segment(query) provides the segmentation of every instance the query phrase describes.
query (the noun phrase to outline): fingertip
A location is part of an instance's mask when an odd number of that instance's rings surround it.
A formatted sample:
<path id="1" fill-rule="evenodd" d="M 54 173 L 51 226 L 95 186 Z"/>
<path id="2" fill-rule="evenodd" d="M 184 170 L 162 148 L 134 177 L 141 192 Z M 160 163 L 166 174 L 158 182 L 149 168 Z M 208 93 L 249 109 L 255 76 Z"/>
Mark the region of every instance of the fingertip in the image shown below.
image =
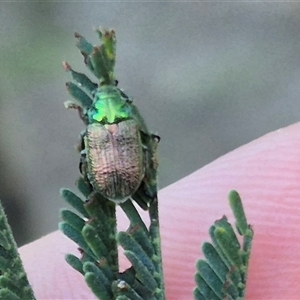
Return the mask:
<path id="1" fill-rule="evenodd" d="M 84 299 L 88 300 L 97 299 L 92 293 L 84 281 L 84 277 L 79 273 L 71 268 L 66 262 L 64 258 L 67 253 L 72 253 L 78 256 L 79 252 L 78 252 L 76 244 L 67 238 L 59 231 L 55 231 L 31 243 L 20 248 L 19 251 L 31 286 L 32 286 L 36 299 Z"/>
<path id="2" fill-rule="evenodd" d="M 300 125 L 299 123 L 268 134 L 223 156 L 201 169 L 161 191 L 160 196 L 160 208 L 163 244 L 164 263 L 168 293 L 171 300 L 176 294 L 176 299 L 187 299 L 195 285 L 193 278 L 195 271 L 195 261 L 201 256 L 200 247 L 203 242 L 209 240 L 208 230 L 215 220 L 226 214 L 231 222 L 235 222 L 228 203 L 228 193 L 232 190 L 237 190 L 241 196 L 249 224 L 253 224 L 254 234 L 253 247 L 250 260 L 250 269 L 247 287 L 247 299 L 291 299 L 300 293 L 300 286 L 295 282 L 295 278 L 300 278 L 300 264 L 296 265 L 300 258 L 300 238 L 298 231 L 300 224 L 300 209 L 298 204 L 300 197 Z"/>

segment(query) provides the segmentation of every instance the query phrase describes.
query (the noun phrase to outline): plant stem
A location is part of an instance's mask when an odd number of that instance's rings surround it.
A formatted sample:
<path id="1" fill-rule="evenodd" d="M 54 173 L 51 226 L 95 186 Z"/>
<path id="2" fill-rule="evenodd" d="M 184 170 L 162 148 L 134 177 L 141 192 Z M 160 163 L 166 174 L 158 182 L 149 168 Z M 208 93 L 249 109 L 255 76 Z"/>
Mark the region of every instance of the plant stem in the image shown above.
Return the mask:
<path id="1" fill-rule="evenodd" d="M 153 260 L 155 263 L 155 265 L 157 272 L 156 280 L 158 284 L 158 287 L 160 291 L 157 292 L 157 299 L 160 300 L 166 300 L 165 296 L 164 279 L 163 274 L 162 259 L 161 244 L 160 231 L 159 224 L 158 205 L 158 201 L 157 196 L 151 204 L 150 203 L 149 211 L 149 215 L 151 223 L 149 228 L 150 238 L 152 241 L 155 253 L 155 257 Z"/>

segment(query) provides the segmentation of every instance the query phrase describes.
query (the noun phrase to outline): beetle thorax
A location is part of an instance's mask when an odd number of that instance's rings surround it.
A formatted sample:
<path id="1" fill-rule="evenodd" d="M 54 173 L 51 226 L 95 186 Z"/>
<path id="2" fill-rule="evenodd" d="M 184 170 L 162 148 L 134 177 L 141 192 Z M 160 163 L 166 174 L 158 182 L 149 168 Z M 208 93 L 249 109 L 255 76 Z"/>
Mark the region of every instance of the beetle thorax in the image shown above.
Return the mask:
<path id="1" fill-rule="evenodd" d="M 131 107 L 121 95 L 119 91 L 116 87 L 112 86 L 103 86 L 98 89 L 94 97 L 93 104 L 89 112 L 90 122 L 93 123 L 97 122 L 103 124 L 112 124 L 127 120 L 132 117 Z"/>

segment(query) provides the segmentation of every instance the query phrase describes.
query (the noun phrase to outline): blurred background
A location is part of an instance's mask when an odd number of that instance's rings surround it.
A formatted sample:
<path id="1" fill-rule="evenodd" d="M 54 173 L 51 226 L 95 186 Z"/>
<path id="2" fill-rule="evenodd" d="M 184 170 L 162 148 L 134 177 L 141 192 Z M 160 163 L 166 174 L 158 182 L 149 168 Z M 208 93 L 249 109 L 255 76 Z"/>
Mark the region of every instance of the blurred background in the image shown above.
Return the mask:
<path id="1" fill-rule="evenodd" d="M 63 102 L 69 99 L 64 83 L 71 78 L 61 67 L 61 61 L 67 60 L 75 70 L 89 74 L 75 45 L 74 31 L 78 31 L 94 44 L 99 43 L 93 28 L 101 25 L 116 30 L 118 40 L 116 74 L 121 88 L 132 97 L 144 116 L 150 129 L 162 137 L 159 147 L 160 164 L 159 183 L 161 189 L 235 148 L 264 134 L 298 121 L 300 117 L 300 3 L 219 2 L 193 3 L 126 2 L 121 3 L 89 2 L 25 2 L 2 3 L 0 7 L 0 194 L 19 246 L 57 229 L 58 209 L 65 206 L 59 195 L 59 188 L 64 187 L 75 189 L 74 183 L 79 175 L 78 164 L 79 156 L 74 147 L 80 132 L 84 127 L 75 111 L 64 109 Z"/>

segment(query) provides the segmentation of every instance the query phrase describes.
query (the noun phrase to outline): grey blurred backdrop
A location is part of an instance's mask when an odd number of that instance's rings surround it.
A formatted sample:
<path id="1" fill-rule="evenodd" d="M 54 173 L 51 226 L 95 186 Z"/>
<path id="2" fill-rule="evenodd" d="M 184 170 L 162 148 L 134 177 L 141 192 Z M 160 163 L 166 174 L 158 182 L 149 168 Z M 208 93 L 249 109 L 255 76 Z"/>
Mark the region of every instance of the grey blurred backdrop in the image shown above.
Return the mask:
<path id="1" fill-rule="evenodd" d="M 78 154 L 73 147 L 83 126 L 76 112 L 64 110 L 63 102 L 69 98 L 63 84 L 71 78 L 62 70 L 61 61 L 66 60 L 77 70 L 89 73 L 85 68 L 81 56 L 75 46 L 74 31 L 78 31 L 95 45 L 98 41 L 92 29 L 99 25 L 116 29 L 118 39 L 116 72 L 120 87 L 133 97 L 152 131 L 158 132 L 162 139 L 159 147 L 160 165 L 159 183 L 161 188 L 181 178 L 229 151 L 268 132 L 298 121 L 300 117 L 300 3 L 215 2 L 197 3 L 183 2 L 179 3 L 137 2 L 126 3 L 74 2 L 43 2 L 5 3 L 0 4 L 0 139 L 0 194 L 19 245 L 37 238 L 57 228 L 59 207 L 65 206 L 59 196 L 59 188 L 64 187 L 74 188 L 74 183 L 78 176 Z"/>

